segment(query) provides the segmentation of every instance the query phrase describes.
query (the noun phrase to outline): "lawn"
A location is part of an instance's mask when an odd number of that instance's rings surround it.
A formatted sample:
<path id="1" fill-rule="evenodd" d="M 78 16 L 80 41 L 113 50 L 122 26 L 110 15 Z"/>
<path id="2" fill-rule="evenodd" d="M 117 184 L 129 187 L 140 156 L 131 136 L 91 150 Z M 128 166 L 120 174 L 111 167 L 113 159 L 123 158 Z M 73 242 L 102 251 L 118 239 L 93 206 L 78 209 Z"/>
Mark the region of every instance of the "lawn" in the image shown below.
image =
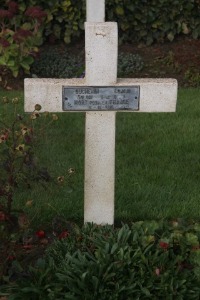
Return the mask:
<path id="1" fill-rule="evenodd" d="M 182 217 L 199 219 L 200 213 L 200 132 L 199 128 L 200 106 L 200 89 L 180 89 L 178 94 L 177 113 L 148 114 L 132 113 L 117 113 L 116 148 L 115 221 L 120 222 L 153 219 Z M 35 150 L 41 166 L 47 166 L 49 171 L 55 179 L 59 176 L 67 175 L 70 168 L 75 168 L 75 174 L 66 179 L 64 185 L 59 187 L 53 183 L 48 183 L 47 189 L 35 184 L 31 190 L 20 189 L 15 196 L 15 207 L 24 209 L 30 216 L 32 224 L 49 222 L 56 214 L 61 215 L 68 219 L 82 223 L 83 219 L 84 175 L 84 113 L 67 113 L 58 115 L 58 121 L 51 124 L 39 140 Z M 23 92 L 8 92 L 0 91 L 0 96 L 16 97 L 23 98 Z M 7 107 L 6 115 L 4 110 L 0 111 L 0 118 L 12 116 L 12 111 Z M 23 113 L 23 99 L 18 106 L 17 113 Z M 32 200 L 32 205 L 27 207 L 26 202 Z"/>

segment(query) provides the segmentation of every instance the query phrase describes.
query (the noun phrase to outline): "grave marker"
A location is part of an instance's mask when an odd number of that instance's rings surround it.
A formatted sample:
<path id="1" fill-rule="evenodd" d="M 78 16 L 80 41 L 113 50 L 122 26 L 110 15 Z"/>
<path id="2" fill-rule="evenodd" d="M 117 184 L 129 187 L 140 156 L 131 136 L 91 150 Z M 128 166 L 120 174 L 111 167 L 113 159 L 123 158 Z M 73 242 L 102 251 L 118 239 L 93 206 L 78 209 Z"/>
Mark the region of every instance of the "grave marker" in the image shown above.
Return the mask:
<path id="1" fill-rule="evenodd" d="M 86 115 L 85 130 L 85 161 L 84 222 L 93 222 L 97 224 L 114 224 L 114 190 L 115 168 L 115 125 L 116 111 L 155 112 L 173 112 L 176 110 L 177 88 L 177 81 L 174 79 L 117 79 L 118 34 L 117 31 L 117 23 L 113 22 L 104 22 L 105 18 L 105 0 L 87 0 L 87 21 L 85 24 L 85 53 L 86 75 L 85 79 L 25 79 L 25 111 L 30 113 L 36 104 L 41 104 L 43 111 L 56 112 L 85 111 Z"/>

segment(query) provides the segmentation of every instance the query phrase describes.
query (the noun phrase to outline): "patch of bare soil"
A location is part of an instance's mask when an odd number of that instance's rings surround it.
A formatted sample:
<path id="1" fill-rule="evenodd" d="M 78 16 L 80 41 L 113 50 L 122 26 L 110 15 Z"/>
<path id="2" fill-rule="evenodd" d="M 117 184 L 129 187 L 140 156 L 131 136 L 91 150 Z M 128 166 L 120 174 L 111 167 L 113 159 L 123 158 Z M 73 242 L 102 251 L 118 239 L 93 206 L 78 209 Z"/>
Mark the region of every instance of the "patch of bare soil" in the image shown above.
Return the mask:
<path id="1" fill-rule="evenodd" d="M 154 78 L 157 77 L 176 78 L 180 86 L 196 86 L 200 85 L 200 40 L 197 40 L 185 38 L 180 38 L 170 43 L 156 44 L 151 46 L 137 45 L 129 45 L 121 46 L 120 50 L 124 52 L 130 52 L 135 54 L 139 54 L 142 58 L 144 62 L 144 67 L 142 71 L 136 74 L 133 74 L 133 77 L 150 77 Z"/>

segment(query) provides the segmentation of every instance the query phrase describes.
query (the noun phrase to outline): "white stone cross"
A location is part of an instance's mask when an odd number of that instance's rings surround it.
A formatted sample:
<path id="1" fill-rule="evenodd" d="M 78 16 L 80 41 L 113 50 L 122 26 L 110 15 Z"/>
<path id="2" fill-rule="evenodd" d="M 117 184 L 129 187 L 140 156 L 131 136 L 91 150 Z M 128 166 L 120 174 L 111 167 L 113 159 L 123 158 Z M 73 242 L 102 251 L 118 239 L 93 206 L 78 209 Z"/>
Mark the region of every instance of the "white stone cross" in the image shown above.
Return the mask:
<path id="1" fill-rule="evenodd" d="M 25 79 L 25 112 L 31 112 L 36 104 L 41 104 L 43 111 L 56 112 L 63 112 L 62 99 L 62 87 L 94 87 L 117 87 L 140 86 L 139 108 L 139 112 L 173 112 L 176 110 L 177 92 L 177 81 L 174 79 L 117 79 L 118 40 L 117 23 L 113 22 L 105 22 L 105 0 L 87 0 L 87 21 L 85 24 L 85 53 L 86 77 L 82 79 Z M 85 134 L 85 172 L 84 195 L 84 222 L 92 222 L 98 224 L 114 224 L 114 191 L 115 169 L 115 125 L 116 111 L 91 111 L 86 111 Z"/>

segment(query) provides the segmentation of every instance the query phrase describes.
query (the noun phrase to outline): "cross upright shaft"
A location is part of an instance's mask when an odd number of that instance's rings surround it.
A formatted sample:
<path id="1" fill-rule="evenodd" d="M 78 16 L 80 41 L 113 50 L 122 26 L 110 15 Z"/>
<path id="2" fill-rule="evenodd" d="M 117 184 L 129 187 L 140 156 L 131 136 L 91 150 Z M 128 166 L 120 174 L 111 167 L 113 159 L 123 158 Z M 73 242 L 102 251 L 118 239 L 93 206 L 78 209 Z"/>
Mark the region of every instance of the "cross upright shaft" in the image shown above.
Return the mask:
<path id="1" fill-rule="evenodd" d="M 84 200 L 84 222 L 93 222 L 99 224 L 106 223 L 113 224 L 114 220 L 114 192 L 115 170 L 115 123 L 116 113 L 112 111 L 86 111 L 85 132 L 85 177 Z M 85 24 L 85 41 L 86 85 L 91 86 L 108 86 L 116 83 L 117 79 L 117 64 L 118 42 L 117 23 L 109 22 L 105 22 L 105 0 L 87 0 L 87 21 Z"/>
<path id="2" fill-rule="evenodd" d="M 87 0 L 86 7 L 86 14 L 87 22 L 105 22 L 105 0 Z"/>

